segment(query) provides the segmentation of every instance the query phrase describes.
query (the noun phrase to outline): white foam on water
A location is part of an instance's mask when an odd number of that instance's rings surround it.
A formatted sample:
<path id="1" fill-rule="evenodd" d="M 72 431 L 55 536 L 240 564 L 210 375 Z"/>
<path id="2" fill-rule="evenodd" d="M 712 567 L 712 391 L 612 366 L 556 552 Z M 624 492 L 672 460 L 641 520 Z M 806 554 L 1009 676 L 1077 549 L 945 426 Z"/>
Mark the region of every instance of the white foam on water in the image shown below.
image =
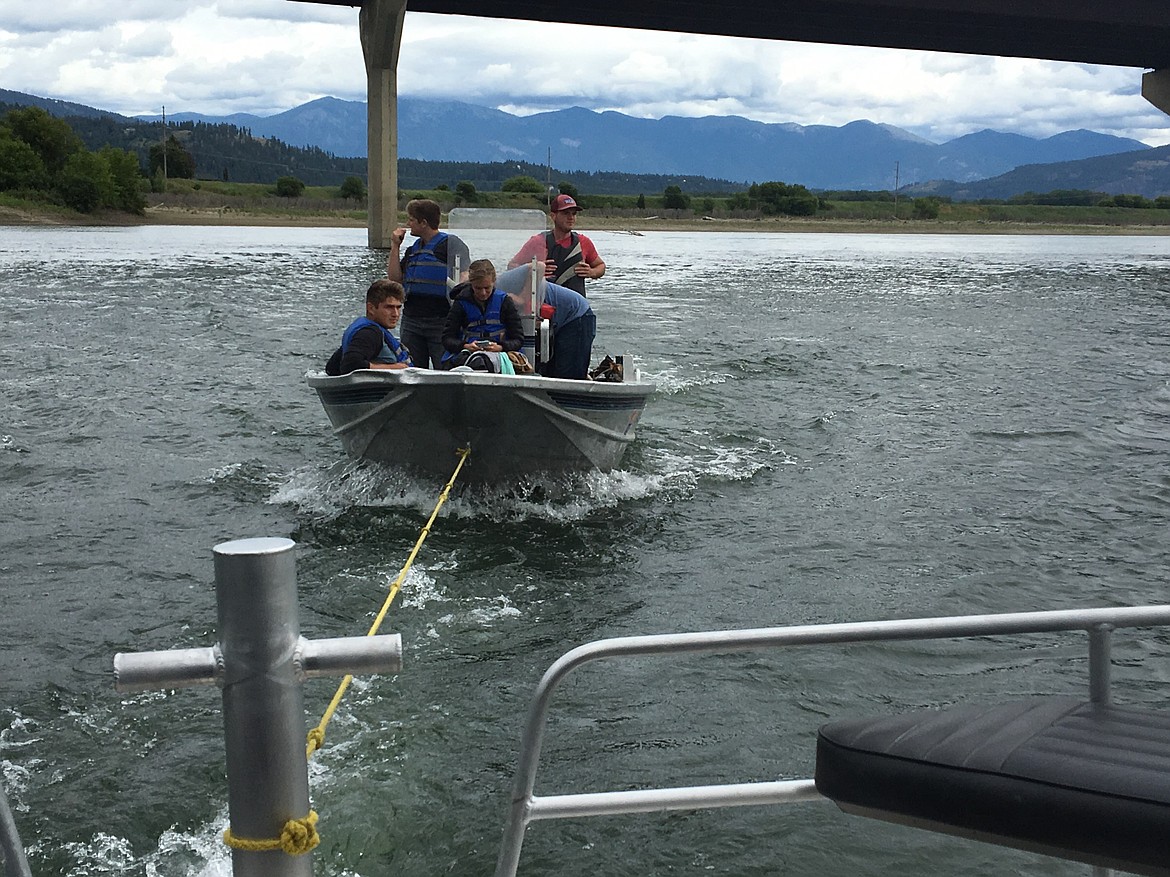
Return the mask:
<path id="1" fill-rule="evenodd" d="M 88 843 L 74 842 L 66 843 L 62 848 L 74 858 L 74 864 L 70 871 L 71 877 L 89 877 L 89 875 L 105 875 L 125 872 L 135 865 L 136 861 L 131 844 L 127 839 L 104 833 L 97 833 Z"/>
<path id="2" fill-rule="evenodd" d="M 732 379 L 731 375 L 718 372 L 707 372 L 683 369 L 668 368 L 662 371 L 642 373 L 645 379 L 655 384 L 657 394 L 671 396 L 686 392 L 695 388 L 720 385 Z"/>

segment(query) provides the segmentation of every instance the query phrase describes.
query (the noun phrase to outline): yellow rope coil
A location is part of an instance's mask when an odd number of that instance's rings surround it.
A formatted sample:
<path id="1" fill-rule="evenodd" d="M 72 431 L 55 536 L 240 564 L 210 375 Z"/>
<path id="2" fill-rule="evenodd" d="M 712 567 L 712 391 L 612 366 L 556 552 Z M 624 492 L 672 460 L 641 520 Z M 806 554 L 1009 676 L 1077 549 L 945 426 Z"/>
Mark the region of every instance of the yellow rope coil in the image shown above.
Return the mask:
<path id="1" fill-rule="evenodd" d="M 260 840 L 241 838 L 234 836 L 230 829 L 225 829 L 223 836 L 224 843 L 231 848 L 248 851 L 266 851 L 281 850 L 291 856 L 303 855 L 314 849 L 321 842 L 316 827 L 318 816 L 317 811 L 310 810 L 309 815 L 301 819 L 287 820 L 279 838 Z"/>
<path id="2" fill-rule="evenodd" d="M 441 508 L 449 496 L 450 491 L 471 451 L 470 447 L 458 449 L 459 461 L 453 473 L 440 494 L 437 503 L 405 563 L 393 584 L 374 622 L 366 635 L 371 636 L 375 635 L 379 629 L 395 596 L 399 591 Z M 352 679 L 352 675 L 345 675 L 318 725 L 307 734 L 306 759 L 310 758 L 324 743 L 326 729 Z"/>

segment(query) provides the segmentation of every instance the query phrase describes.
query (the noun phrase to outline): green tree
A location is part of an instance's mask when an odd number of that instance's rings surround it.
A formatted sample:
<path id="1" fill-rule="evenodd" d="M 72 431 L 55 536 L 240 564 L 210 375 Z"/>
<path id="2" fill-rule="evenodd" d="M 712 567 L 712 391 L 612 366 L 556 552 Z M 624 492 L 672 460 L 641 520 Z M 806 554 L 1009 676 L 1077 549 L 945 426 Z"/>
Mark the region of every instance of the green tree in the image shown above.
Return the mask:
<path id="1" fill-rule="evenodd" d="M 467 203 L 473 203 L 477 200 L 478 194 L 476 188 L 472 182 L 465 180 L 456 184 L 455 189 L 455 193 L 457 200 Z"/>
<path id="2" fill-rule="evenodd" d="M 84 149 L 82 142 L 65 121 L 51 116 L 44 110 L 38 107 L 29 107 L 10 111 L 4 119 L 4 125 L 15 138 L 28 144 L 40 158 L 49 174 L 54 176 L 62 171 L 70 156 Z"/>
<path id="3" fill-rule="evenodd" d="M 146 203 L 143 191 L 143 177 L 137 156 L 130 152 L 108 146 L 99 151 L 99 155 L 108 169 L 112 185 L 113 199 L 109 206 L 132 213 L 143 214 Z"/>
<path id="4" fill-rule="evenodd" d="M 637 208 L 638 209 L 642 210 L 646 209 L 646 200 L 644 194 L 639 193 L 636 204 Z"/>
<path id="5" fill-rule="evenodd" d="M 60 174 L 56 188 L 64 204 L 78 212 L 89 213 L 102 206 L 112 206 L 116 199 L 114 180 L 107 164 L 100 155 L 83 150 L 70 156 Z"/>
<path id="6" fill-rule="evenodd" d="M 1155 203 L 1141 195 L 1131 194 L 1119 194 L 1114 196 L 1113 200 L 1115 205 L 1119 207 L 1130 208 L 1152 208 Z"/>
<path id="7" fill-rule="evenodd" d="M 566 181 L 561 181 L 557 187 L 560 193 L 567 195 L 577 200 L 580 196 L 577 187 L 571 183 Z"/>
<path id="8" fill-rule="evenodd" d="M 933 197 L 923 197 L 913 199 L 912 214 L 913 218 L 926 220 L 929 219 L 935 219 L 939 218 L 941 201 L 937 198 Z"/>
<path id="9" fill-rule="evenodd" d="M 348 176 L 341 185 L 338 192 L 338 196 L 343 199 L 348 200 L 363 201 L 367 196 L 367 190 L 365 182 L 359 176 Z"/>
<path id="10" fill-rule="evenodd" d="M 770 181 L 757 185 L 753 185 L 749 190 L 749 196 L 758 201 L 761 211 L 766 215 L 814 215 L 817 209 L 818 199 L 803 185 L 791 185 L 776 181 Z"/>
<path id="11" fill-rule="evenodd" d="M 544 186 L 533 177 L 525 175 L 511 177 L 504 181 L 501 186 L 501 191 L 506 192 L 514 192 L 540 194 L 544 193 Z"/>
<path id="12" fill-rule="evenodd" d="M 48 186 L 48 174 L 43 161 L 30 144 L 14 137 L 0 128 L 0 191 L 9 190 L 42 190 Z"/>
<path id="13" fill-rule="evenodd" d="M 184 179 L 194 179 L 196 167 L 194 158 L 172 133 L 167 139 L 165 145 L 165 165 L 167 178 Z M 163 145 L 156 143 L 149 148 L 149 172 L 152 177 L 162 174 L 164 163 L 163 159 L 164 151 Z"/>
<path id="14" fill-rule="evenodd" d="M 742 192 L 737 192 L 730 196 L 727 203 L 728 209 L 734 211 L 747 211 L 753 209 L 753 202 L 748 193 Z"/>
<path id="15" fill-rule="evenodd" d="M 276 194 L 281 197 L 292 198 L 299 197 L 303 192 L 306 184 L 294 176 L 282 176 L 277 179 L 275 189 Z"/>
<path id="16" fill-rule="evenodd" d="M 665 187 L 663 195 L 663 207 L 666 209 L 689 209 L 689 198 L 684 194 L 679 186 L 675 185 L 669 185 Z"/>

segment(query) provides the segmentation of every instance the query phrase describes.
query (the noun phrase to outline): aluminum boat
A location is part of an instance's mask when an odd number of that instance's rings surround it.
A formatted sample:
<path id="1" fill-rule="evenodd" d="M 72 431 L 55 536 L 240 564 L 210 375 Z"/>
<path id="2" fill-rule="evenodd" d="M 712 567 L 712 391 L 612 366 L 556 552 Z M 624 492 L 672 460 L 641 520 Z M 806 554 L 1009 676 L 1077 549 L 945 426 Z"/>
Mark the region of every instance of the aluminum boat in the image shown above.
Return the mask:
<path id="1" fill-rule="evenodd" d="M 335 433 L 350 456 L 446 477 L 454 470 L 459 448 L 470 447 L 471 453 L 460 476 L 460 481 L 505 482 L 529 474 L 615 469 L 635 437 L 635 428 L 654 386 L 640 380 L 612 383 L 468 371 L 436 371 L 412 368 L 403 370 L 361 370 L 337 377 L 311 372 L 306 379 L 319 396 Z"/>

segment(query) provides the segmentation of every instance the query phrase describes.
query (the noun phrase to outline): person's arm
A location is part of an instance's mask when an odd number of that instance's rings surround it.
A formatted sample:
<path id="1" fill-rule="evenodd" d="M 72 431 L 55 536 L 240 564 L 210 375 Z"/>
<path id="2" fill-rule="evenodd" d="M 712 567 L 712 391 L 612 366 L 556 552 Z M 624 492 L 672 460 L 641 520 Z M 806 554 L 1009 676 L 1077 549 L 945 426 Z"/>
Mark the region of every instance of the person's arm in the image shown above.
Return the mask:
<path id="1" fill-rule="evenodd" d="M 467 321 L 466 311 L 459 301 L 454 301 L 451 305 L 441 337 L 442 344 L 447 351 L 453 354 L 465 349 L 464 339 L 464 331 Z"/>
<path id="2" fill-rule="evenodd" d="M 387 276 L 391 280 L 401 283 L 403 278 L 402 261 L 400 254 L 401 246 L 407 232 L 406 228 L 396 228 L 391 235 L 391 249 L 387 259 Z"/>
<path id="3" fill-rule="evenodd" d="M 501 307 L 501 321 L 505 328 L 505 338 L 501 345 L 503 351 L 519 351 L 523 345 L 523 327 L 519 312 L 514 299 L 506 294 Z"/>
<path id="4" fill-rule="evenodd" d="M 600 257 L 593 243 L 586 237 L 580 236 L 582 247 L 582 261 L 577 263 L 574 267 L 575 274 L 590 279 L 597 279 L 605 275 L 606 264 Z"/>
<path id="5" fill-rule="evenodd" d="M 508 263 L 508 269 L 510 270 L 521 265 L 527 265 L 535 257 L 543 262 L 546 255 L 545 248 L 541 245 L 543 240 L 543 235 L 537 235 L 530 238 L 512 258 Z"/>
<path id="6" fill-rule="evenodd" d="M 405 363 L 381 363 L 372 361 L 380 354 L 385 342 L 381 330 L 373 326 L 364 326 L 355 333 L 349 347 L 341 357 L 340 370 L 341 374 L 347 374 L 358 369 L 400 369 L 408 367 Z"/>

